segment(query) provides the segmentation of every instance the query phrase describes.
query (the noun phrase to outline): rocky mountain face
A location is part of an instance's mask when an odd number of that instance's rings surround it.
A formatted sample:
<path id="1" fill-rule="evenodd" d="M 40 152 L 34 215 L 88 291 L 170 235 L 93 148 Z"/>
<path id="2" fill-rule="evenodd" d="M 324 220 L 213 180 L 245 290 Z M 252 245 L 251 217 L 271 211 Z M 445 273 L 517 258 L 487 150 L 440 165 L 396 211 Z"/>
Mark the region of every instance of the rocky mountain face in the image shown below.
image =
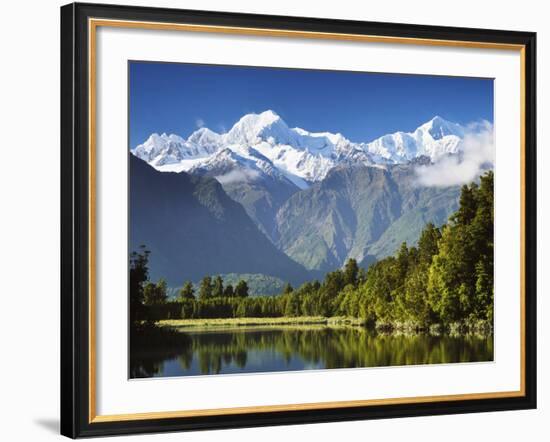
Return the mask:
<path id="1" fill-rule="evenodd" d="M 281 207 L 276 216 L 278 233 L 278 247 L 293 259 L 309 269 L 326 271 L 340 267 L 349 258 L 354 258 L 365 267 L 376 259 L 392 254 L 404 240 L 410 245 L 416 242 L 427 221 L 439 225 L 446 222 L 449 215 L 455 211 L 458 205 L 459 190 L 457 186 L 446 188 L 422 187 L 415 185 L 414 169 L 409 165 L 393 165 L 385 169 L 359 165 L 354 167 L 340 167 L 333 169 L 323 181 L 295 194 Z"/>
<path id="2" fill-rule="evenodd" d="M 219 182 L 212 178 L 192 176 L 186 173 L 163 173 L 156 170 L 135 156 L 130 154 L 130 204 L 129 217 L 130 221 L 129 244 L 130 251 L 137 250 L 143 243 L 151 252 L 150 275 L 153 280 L 164 277 L 172 288 L 182 285 L 185 280 L 199 281 L 205 275 L 232 273 L 246 273 L 271 275 L 297 284 L 309 278 L 310 273 L 275 247 L 266 236 L 261 233 L 240 204 L 231 199 L 225 192 Z"/>

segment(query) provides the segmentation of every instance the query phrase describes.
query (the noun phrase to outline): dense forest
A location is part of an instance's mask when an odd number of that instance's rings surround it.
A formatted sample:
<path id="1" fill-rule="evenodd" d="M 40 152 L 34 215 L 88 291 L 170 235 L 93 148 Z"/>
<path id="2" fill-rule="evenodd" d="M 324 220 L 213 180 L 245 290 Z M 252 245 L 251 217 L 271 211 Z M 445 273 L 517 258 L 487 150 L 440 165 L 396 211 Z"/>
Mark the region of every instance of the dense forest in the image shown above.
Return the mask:
<path id="1" fill-rule="evenodd" d="M 148 268 L 149 252 L 143 247 L 130 255 L 130 310 L 133 323 L 164 319 L 311 316 L 360 318 L 368 324 L 378 327 L 396 328 L 405 325 L 417 329 L 425 329 L 431 326 L 458 323 L 481 324 L 490 328 L 493 320 L 493 172 L 489 171 L 480 177 L 479 183 L 462 186 L 458 209 L 444 226 L 437 227 L 430 223 L 425 226 L 415 247 L 403 243 L 395 255 L 380 260 L 366 269 L 360 268 L 354 259 L 349 259 L 343 268 L 327 273 L 323 281 L 312 281 L 295 288 L 288 283 L 278 296 L 249 297 L 247 284 L 243 279 L 234 284 L 225 283 L 221 276 L 204 276 L 196 288 L 191 281 L 184 282 L 176 299 L 168 299 L 166 282 L 162 280 L 155 283 L 149 280 Z"/>

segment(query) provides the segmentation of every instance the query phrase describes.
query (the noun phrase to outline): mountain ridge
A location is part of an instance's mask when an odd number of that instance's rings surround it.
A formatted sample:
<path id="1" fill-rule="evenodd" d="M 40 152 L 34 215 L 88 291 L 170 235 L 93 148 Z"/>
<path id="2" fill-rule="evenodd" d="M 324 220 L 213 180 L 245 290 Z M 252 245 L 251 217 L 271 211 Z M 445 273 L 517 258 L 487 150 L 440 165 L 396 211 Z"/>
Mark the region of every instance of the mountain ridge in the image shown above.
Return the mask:
<path id="1" fill-rule="evenodd" d="M 266 162 L 302 190 L 325 178 L 331 169 L 343 163 L 358 163 L 382 166 L 405 163 L 423 155 L 434 162 L 447 155 L 459 153 L 467 128 L 436 116 L 412 132 L 396 132 L 379 137 L 369 142 L 352 142 L 340 133 L 320 132 L 311 132 L 298 127 L 292 128 L 274 111 L 268 110 L 257 114 L 246 114 L 237 121 L 227 133 L 219 134 L 205 127 L 200 128 L 185 139 L 177 135 L 153 134 L 143 143 L 131 149 L 132 153 L 161 171 L 197 171 L 209 165 L 220 151 L 228 149 L 243 159 L 254 162 Z"/>

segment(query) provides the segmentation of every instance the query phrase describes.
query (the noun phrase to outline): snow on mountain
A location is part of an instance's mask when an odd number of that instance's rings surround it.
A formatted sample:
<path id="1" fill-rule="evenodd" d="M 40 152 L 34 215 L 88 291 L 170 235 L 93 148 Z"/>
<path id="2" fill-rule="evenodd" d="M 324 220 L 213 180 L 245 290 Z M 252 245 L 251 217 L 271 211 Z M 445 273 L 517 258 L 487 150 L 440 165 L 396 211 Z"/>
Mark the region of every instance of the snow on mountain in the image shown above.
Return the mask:
<path id="1" fill-rule="evenodd" d="M 401 132 L 385 135 L 369 143 L 354 143 L 338 133 L 323 132 L 315 133 L 299 128 L 289 128 L 285 121 L 273 111 L 268 110 L 259 114 L 246 114 L 226 134 L 218 134 L 207 128 L 196 130 L 187 140 L 175 135 L 153 134 L 143 143 L 133 148 L 132 153 L 161 171 L 184 171 L 221 177 L 236 169 L 241 172 L 233 174 L 232 179 L 254 180 L 266 174 L 273 178 L 289 180 L 300 188 L 307 188 L 311 182 L 321 181 L 336 165 L 348 162 L 376 165 L 405 163 L 425 155 L 434 162 L 445 156 L 460 152 L 462 141 L 465 135 L 465 128 L 437 116 L 419 127 L 413 132 Z"/>
<path id="2" fill-rule="evenodd" d="M 216 177 L 222 184 L 237 181 L 240 177 L 240 181 L 253 181 L 261 176 L 266 176 L 278 180 L 286 181 L 286 177 L 266 158 L 252 148 L 246 149 L 240 149 L 240 153 L 237 149 L 223 148 L 209 157 L 191 167 L 188 172 L 192 174 L 206 175 Z"/>
<path id="3" fill-rule="evenodd" d="M 269 140 L 272 144 L 285 144 L 294 143 L 293 135 L 284 121 L 273 111 L 268 110 L 259 114 L 248 114 L 242 117 L 230 130 L 224 137 L 225 143 L 231 145 L 255 145 L 263 141 Z"/>
<path id="4" fill-rule="evenodd" d="M 160 135 L 156 133 L 152 134 L 145 142 L 137 146 L 132 152 L 138 157 L 158 169 L 162 166 L 181 163 L 183 161 L 191 159 L 204 158 L 214 153 L 219 149 L 220 145 L 216 143 L 218 140 L 215 136 L 216 134 L 207 129 L 203 131 L 199 134 L 195 133 L 187 140 L 173 134 L 168 135 L 164 133 Z"/>
<path id="5" fill-rule="evenodd" d="M 394 163 L 402 163 L 410 161 L 420 156 L 427 156 L 434 162 L 447 155 L 458 153 L 465 134 L 465 129 L 461 126 L 455 123 L 449 122 L 437 116 L 419 127 L 413 132 L 398 132 L 391 134 L 385 135 L 371 142 L 366 144 L 365 149 L 372 154 L 375 158 L 388 161 Z"/>
<path id="6" fill-rule="evenodd" d="M 188 139 L 187 141 L 192 144 L 197 145 L 203 148 L 205 152 L 210 153 L 216 152 L 223 143 L 223 140 L 221 135 L 205 127 L 203 127 L 194 132 Z"/>

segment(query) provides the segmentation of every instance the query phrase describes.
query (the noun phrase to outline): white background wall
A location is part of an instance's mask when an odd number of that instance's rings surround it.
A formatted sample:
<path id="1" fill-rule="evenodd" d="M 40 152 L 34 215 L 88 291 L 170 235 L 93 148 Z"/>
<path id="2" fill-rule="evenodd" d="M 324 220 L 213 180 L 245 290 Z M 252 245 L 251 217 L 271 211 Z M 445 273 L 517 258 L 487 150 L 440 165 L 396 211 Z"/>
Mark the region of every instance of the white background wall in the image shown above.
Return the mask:
<path id="1" fill-rule="evenodd" d="M 3 2 L 0 29 L 0 230 L 0 439 L 8 441 L 39 441 L 58 439 L 59 375 L 59 87 L 59 7 L 63 2 L 56 0 L 28 1 Z M 347 0 L 324 2 L 281 0 L 270 2 L 243 0 L 120 1 L 127 4 L 348 19 L 538 31 L 538 111 L 539 227 L 550 219 L 548 205 L 543 201 L 550 179 L 542 173 L 548 160 L 546 124 L 549 120 L 546 106 L 550 101 L 548 90 L 550 34 L 548 30 L 549 13 L 545 9 L 545 2 L 533 0 L 518 2 L 466 0 L 447 2 L 431 0 L 362 2 Z M 314 425 L 129 437 L 124 440 L 250 441 L 309 440 L 330 441 L 345 437 L 376 440 L 438 441 L 491 440 L 505 441 L 520 440 L 544 441 L 550 438 L 550 391 L 548 379 L 550 326 L 542 318 L 549 305 L 543 273 L 550 246 L 544 231 L 539 229 L 538 249 L 539 253 L 539 410 Z"/>

